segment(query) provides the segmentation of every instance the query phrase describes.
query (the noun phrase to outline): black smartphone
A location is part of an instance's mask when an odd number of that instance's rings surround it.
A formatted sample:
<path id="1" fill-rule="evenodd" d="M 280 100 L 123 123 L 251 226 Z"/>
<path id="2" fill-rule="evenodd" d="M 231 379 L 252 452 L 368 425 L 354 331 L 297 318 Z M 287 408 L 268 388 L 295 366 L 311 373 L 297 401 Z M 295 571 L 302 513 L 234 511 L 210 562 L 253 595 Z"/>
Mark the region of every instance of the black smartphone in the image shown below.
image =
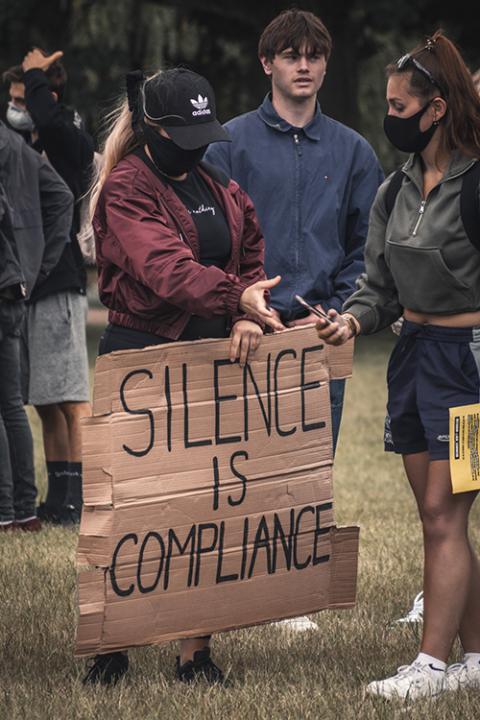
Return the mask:
<path id="1" fill-rule="evenodd" d="M 307 302 L 299 295 L 295 295 L 296 301 L 306 308 L 312 313 L 321 318 L 326 320 L 330 325 L 333 322 L 327 314 L 311 305 Z"/>

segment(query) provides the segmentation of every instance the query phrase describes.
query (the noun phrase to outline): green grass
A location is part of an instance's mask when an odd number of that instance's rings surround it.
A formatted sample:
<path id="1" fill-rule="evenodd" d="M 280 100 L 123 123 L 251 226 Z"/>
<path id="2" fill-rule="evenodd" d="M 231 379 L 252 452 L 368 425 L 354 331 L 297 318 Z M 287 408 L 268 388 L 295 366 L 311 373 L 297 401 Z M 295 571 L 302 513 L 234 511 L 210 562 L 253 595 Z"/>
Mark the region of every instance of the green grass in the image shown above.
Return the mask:
<path id="1" fill-rule="evenodd" d="M 348 384 L 343 424 L 334 473 L 336 516 L 338 525 L 360 524 L 361 530 L 358 602 L 355 611 L 327 611 L 316 616 L 320 631 L 290 638 L 273 626 L 222 634 L 214 640 L 215 659 L 230 675 L 232 686 L 227 689 L 180 686 L 174 679 L 175 645 L 131 651 L 131 671 L 117 689 L 83 689 L 80 681 L 86 664 L 73 658 L 76 615 L 75 531 L 51 528 L 35 536 L 17 534 L 0 537 L 0 720 L 120 719 L 125 720 L 243 718 L 255 720 L 313 719 L 367 720 L 404 718 L 473 719 L 479 717 L 478 693 L 467 692 L 441 697 L 432 707 L 427 701 L 408 708 L 362 697 L 366 682 L 385 675 L 415 656 L 418 646 L 418 633 L 410 628 L 390 629 L 391 621 L 405 611 L 421 586 L 422 556 L 420 526 L 399 458 L 382 452 L 382 435 L 385 400 L 385 366 L 393 338 L 389 332 L 357 342 L 353 379 Z M 31 412 L 36 442 L 36 461 L 40 492 L 44 492 L 45 480 L 38 422 Z M 480 540 L 479 502 L 470 521 L 477 548 Z M 93 357 L 99 332 L 90 329 L 89 346 Z"/>

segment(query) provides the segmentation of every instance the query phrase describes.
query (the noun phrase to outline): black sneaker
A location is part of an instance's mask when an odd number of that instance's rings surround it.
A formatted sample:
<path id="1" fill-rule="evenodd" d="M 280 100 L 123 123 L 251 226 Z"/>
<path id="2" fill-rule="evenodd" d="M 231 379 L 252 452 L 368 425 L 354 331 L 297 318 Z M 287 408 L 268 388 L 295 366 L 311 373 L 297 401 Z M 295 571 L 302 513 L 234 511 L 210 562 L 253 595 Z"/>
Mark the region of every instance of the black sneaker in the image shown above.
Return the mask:
<path id="1" fill-rule="evenodd" d="M 185 683 L 193 683 L 199 680 L 204 680 L 211 684 L 217 683 L 224 684 L 224 676 L 222 671 L 214 663 L 210 657 L 210 649 L 209 647 L 196 651 L 193 656 L 193 660 L 188 661 L 181 665 L 179 656 L 176 659 L 176 678 Z"/>
<path id="2" fill-rule="evenodd" d="M 39 519 L 44 522 L 54 524 L 60 524 L 60 520 L 61 508 L 52 505 L 48 505 L 46 502 L 42 502 L 36 509 L 36 514 Z"/>
<path id="3" fill-rule="evenodd" d="M 79 524 L 81 519 L 81 511 L 73 505 L 63 505 L 60 511 L 59 516 L 58 524 L 64 527 L 70 527 Z"/>
<path id="4" fill-rule="evenodd" d="M 94 656 L 92 665 L 88 669 L 87 674 L 82 681 L 84 685 L 100 684 L 107 685 L 115 685 L 127 671 L 129 666 L 128 654 L 120 652 L 115 652 Z"/>

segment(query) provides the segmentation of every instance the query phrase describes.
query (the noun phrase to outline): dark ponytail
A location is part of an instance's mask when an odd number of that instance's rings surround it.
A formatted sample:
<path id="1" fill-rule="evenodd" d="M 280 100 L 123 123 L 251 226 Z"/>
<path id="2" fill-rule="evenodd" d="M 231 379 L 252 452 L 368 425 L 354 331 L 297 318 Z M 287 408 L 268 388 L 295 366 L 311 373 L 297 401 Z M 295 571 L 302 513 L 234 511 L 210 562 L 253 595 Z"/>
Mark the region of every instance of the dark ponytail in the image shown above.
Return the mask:
<path id="1" fill-rule="evenodd" d="M 410 58 L 417 60 L 431 75 L 431 80 L 415 66 L 414 62 L 406 62 L 399 69 L 397 64 L 390 64 L 386 69 L 387 77 L 393 74 L 411 73 L 410 82 L 410 94 L 420 97 L 425 102 L 439 94 L 447 101 L 447 111 L 441 122 L 443 129 L 441 150 L 450 151 L 458 150 L 468 156 L 480 158 L 480 98 L 471 75 L 457 47 L 444 35 L 442 30 L 437 30 L 433 36 L 427 38 L 425 44 L 418 46 L 409 53 Z"/>

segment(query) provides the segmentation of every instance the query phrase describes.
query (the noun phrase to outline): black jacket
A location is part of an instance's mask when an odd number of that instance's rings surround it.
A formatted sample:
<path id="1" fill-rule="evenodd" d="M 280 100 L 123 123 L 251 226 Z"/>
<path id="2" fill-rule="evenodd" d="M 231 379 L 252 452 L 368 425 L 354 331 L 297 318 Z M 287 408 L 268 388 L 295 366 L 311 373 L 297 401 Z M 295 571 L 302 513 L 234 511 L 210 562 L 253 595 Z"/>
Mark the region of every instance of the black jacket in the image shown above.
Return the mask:
<path id="1" fill-rule="evenodd" d="M 57 264 L 67 242 L 72 220 L 73 202 L 72 194 L 64 182 L 45 158 L 34 151 L 27 145 L 19 134 L 9 129 L 0 120 L 0 182 L 4 188 L 2 217 L 7 207 L 11 220 L 20 267 L 26 287 L 26 298 L 30 295 L 35 285 L 41 287 Z M 0 267 L 0 287 L 6 287 L 15 282 L 15 276 L 9 277 L 9 268 L 2 263 Z"/>
<path id="2" fill-rule="evenodd" d="M 94 149 L 93 141 L 89 134 L 82 128 L 81 121 L 77 113 L 60 102 L 56 101 L 50 89 L 44 72 L 39 69 L 31 69 L 24 74 L 26 106 L 33 120 L 39 137 L 33 148 L 41 152 L 45 152 L 52 166 L 64 180 L 72 191 L 75 202 L 72 225 L 70 229 L 71 242 L 66 247 L 57 267 L 53 270 L 47 282 L 35 289 L 32 300 L 69 288 L 85 294 L 86 276 L 83 259 L 76 237 L 80 227 L 79 199 L 86 192 L 89 183 Z"/>
<path id="3" fill-rule="evenodd" d="M 21 268 L 19 254 L 13 230 L 10 214 L 8 200 L 4 188 L 0 182 L 0 296 L 14 298 L 23 298 L 26 292 L 25 279 Z"/>
<path id="4" fill-rule="evenodd" d="M 24 307 L 23 299 L 25 291 L 25 282 L 20 263 L 19 255 L 11 222 L 8 200 L 2 185 L 0 183 L 0 344 L 4 336 L 18 332 L 23 317 Z"/>

